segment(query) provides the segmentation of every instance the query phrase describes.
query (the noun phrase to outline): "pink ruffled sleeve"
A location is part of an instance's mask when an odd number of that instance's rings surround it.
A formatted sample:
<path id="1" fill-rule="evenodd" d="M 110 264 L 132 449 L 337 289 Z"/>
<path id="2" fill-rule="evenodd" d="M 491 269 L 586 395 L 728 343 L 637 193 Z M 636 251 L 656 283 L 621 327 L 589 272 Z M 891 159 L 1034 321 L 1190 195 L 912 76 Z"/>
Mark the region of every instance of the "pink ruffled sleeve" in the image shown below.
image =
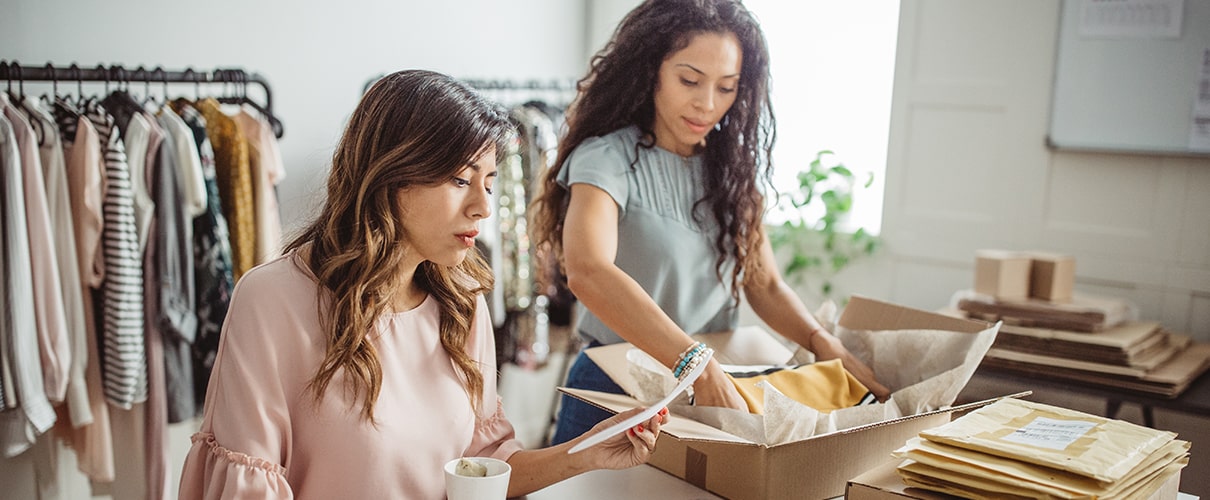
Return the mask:
<path id="1" fill-rule="evenodd" d="M 279 271 L 283 266 L 263 266 L 247 273 L 235 286 L 229 312 L 224 324 L 217 356 L 207 390 L 204 419 L 200 431 L 192 437 L 192 445 L 184 463 L 179 492 L 179 499 L 292 499 L 294 495 L 282 464 L 288 463 L 287 451 L 290 447 L 291 422 L 287 395 L 293 392 L 287 381 L 297 379 L 298 350 L 290 347 L 305 343 L 285 333 L 298 330 L 298 325 L 314 318 L 297 318 L 283 303 L 290 300 L 302 301 L 306 298 L 283 296 L 291 294 L 276 287 L 273 282 L 284 280 Z"/>
<path id="2" fill-rule="evenodd" d="M 277 464 L 230 450 L 218 444 L 212 433 L 198 432 L 192 436 L 192 443 L 181 478 L 179 499 L 293 499 L 293 493 L 286 479 L 284 468 Z"/>
<path id="3" fill-rule="evenodd" d="M 505 416 L 501 400 L 497 395 L 495 410 L 490 417 L 477 419 L 473 441 L 468 448 L 467 456 L 480 456 L 496 458 L 507 461 L 510 456 L 523 448 L 519 440 L 515 438 L 514 428 Z"/>
<path id="4" fill-rule="evenodd" d="M 496 390 L 498 370 L 495 361 L 495 351 L 494 336 L 485 299 L 480 295 L 471 339 L 468 343 L 474 357 L 481 363 L 484 380 L 483 404 L 476 422 L 473 439 L 464 456 L 483 456 L 506 460 L 514 453 L 524 448 L 516 438 L 514 429 L 504 412 L 502 402 Z"/>

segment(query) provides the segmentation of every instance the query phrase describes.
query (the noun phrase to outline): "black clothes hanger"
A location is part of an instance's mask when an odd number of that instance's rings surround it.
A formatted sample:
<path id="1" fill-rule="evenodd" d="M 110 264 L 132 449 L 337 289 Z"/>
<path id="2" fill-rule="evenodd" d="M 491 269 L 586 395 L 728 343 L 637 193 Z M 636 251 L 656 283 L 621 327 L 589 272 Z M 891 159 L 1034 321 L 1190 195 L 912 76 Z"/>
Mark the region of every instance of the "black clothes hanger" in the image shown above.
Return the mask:
<path id="1" fill-rule="evenodd" d="M 6 66 L 7 92 L 11 100 L 20 101 L 24 95 L 24 89 L 23 85 L 24 81 L 24 72 L 23 68 L 17 61 L 13 61 Z M 15 94 L 13 90 L 13 80 L 17 80 L 18 89 Z"/>
<path id="2" fill-rule="evenodd" d="M 222 72 L 222 81 L 233 83 L 233 92 L 229 95 L 222 96 L 216 99 L 221 103 L 247 105 L 253 108 L 267 120 L 273 131 L 275 136 L 281 137 L 283 133 L 283 125 L 267 106 L 263 106 L 247 95 L 247 84 L 251 77 L 241 69 L 223 69 L 216 70 L 216 74 Z M 266 97 L 269 94 L 266 85 Z M 267 97 L 266 102 L 270 102 Z"/>

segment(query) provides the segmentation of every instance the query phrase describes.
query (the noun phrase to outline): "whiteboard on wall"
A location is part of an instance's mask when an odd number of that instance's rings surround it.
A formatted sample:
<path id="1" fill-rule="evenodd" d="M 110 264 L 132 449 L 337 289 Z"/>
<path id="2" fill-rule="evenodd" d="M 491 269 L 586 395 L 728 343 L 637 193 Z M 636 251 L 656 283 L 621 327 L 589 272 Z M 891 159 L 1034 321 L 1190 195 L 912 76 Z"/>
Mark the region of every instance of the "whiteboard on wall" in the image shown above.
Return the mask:
<path id="1" fill-rule="evenodd" d="M 1210 155 L 1210 0 L 1063 0 L 1060 22 L 1048 143 L 1054 148 L 1083 150 L 1185 155 Z"/>

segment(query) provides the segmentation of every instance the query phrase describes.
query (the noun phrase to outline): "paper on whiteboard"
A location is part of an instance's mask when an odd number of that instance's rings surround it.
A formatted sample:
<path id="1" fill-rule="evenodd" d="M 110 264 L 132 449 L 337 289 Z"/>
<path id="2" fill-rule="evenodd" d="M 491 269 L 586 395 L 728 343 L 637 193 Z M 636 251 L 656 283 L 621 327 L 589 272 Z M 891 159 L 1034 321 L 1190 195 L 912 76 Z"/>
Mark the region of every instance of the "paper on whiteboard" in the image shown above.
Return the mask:
<path id="1" fill-rule="evenodd" d="M 1192 151 L 1210 152 L 1210 46 L 1203 49 L 1200 60 L 1201 68 L 1198 74 L 1197 88 L 1191 121 L 1189 145 Z"/>
<path id="2" fill-rule="evenodd" d="M 1184 6 L 1184 0 L 1082 0 L 1079 24 L 1079 34 L 1084 37 L 1107 38 L 1180 38 Z"/>

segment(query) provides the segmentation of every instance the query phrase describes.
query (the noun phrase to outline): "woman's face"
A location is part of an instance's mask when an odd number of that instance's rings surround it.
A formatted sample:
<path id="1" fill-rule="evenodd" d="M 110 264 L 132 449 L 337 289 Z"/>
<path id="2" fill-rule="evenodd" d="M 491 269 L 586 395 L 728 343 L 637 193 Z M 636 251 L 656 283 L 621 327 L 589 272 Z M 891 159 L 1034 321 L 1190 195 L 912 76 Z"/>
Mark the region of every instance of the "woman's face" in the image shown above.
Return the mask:
<path id="1" fill-rule="evenodd" d="M 417 266 L 425 260 L 443 266 L 454 266 L 460 264 L 474 244 L 479 221 L 491 215 L 491 192 L 497 172 L 495 147 L 489 145 L 485 153 L 472 163 L 467 164 L 448 182 L 432 186 L 414 186 L 401 190 L 397 195 L 397 201 L 402 208 L 403 216 L 402 224 L 406 234 L 408 248 L 404 263 L 411 268 Z"/>
<path id="2" fill-rule="evenodd" d="M 728 33 L 702 33 L 693 36 L 686 47 L 669 55 L 661 64 L 654 96 L 655 120 L 653 128 L 657 146 L 684 156 L 692 155 L 696 148 L 730 108 L 736 99 L 742 60 L 742 51 L 735 34 Z"/>

